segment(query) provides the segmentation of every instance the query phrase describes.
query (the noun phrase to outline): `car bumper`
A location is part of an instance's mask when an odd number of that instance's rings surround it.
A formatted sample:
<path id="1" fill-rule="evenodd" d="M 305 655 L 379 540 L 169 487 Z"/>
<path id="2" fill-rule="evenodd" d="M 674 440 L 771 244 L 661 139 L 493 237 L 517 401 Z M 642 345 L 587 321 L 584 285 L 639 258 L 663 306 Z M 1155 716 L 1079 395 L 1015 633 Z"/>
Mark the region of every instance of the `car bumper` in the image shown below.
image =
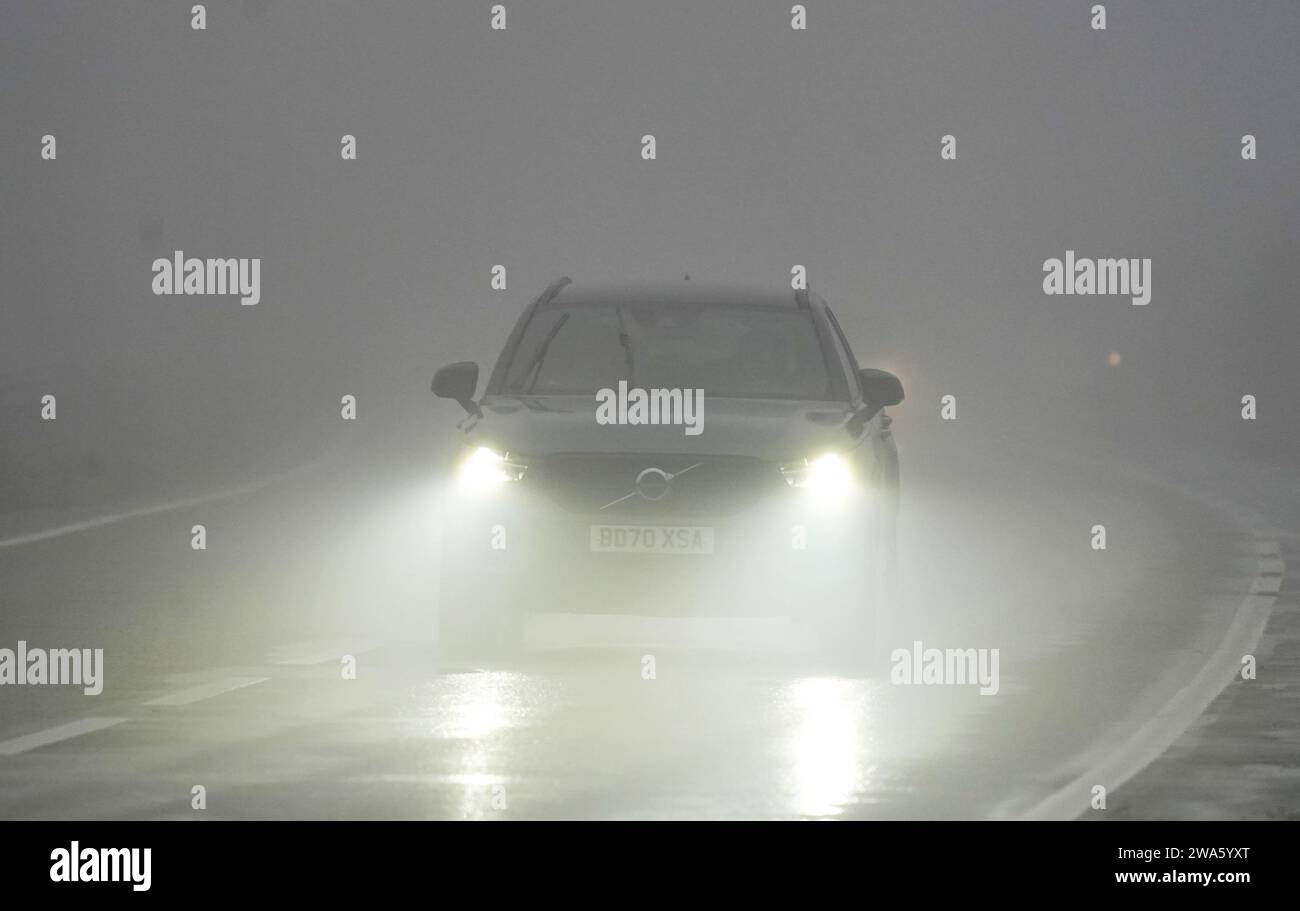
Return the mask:
<path id="1" fill-rule="evenodd" d="M 634 509 L 613 509 L 594 514 L 570 512 L 522 490 L 498 489 L 477 497 L 453 497 L 444 521 L 443 570 L 469 576 L 480 597 L 505 600 L 532 615 L 634 615 L 668 618 L 810 618 L 824 611 L 826 603 L 841 597 L 856 581 L 869 579 L 874 555 L 870 501 L 859 492 L 831 504 L 809 502 L 793 489 L 788 497 L 774 497 L 729 515 L 686 514 L 645 516 Z M 645 529 L 651 537 L 663 534 L 665 529 L 708 529 L 709 552 L 603 552 L 593 549 L 593 525 Z"/>

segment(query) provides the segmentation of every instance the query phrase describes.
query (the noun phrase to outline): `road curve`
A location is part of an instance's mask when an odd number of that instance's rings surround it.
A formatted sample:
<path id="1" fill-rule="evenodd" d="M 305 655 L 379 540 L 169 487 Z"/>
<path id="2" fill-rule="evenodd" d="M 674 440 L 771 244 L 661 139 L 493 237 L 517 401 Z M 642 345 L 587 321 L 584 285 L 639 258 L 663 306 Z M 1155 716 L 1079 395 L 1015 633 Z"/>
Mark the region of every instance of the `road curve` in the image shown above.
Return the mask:
<path id="1" fill-rule="evenodd" d="M 1156 482 L 1042 451 L 1009 465 L 995 453 L 913 458 L 908 465 L 898 612 L 888 634 L 899 647 L 998 649 L 1000 678 L 996 695 L 972 686 L 903 686 L 798 659 L 687 649 L 658 653 L 648 680 L 641 650 L 562 652 L 502 668 L 439 667 L 427 644 L 435 607 L 431 543 L 438 501 L 436 485 L 418 471 L 361 484 L 351 464 L 295 475 L 245 498 L 205 499 L 56 537 L 33 530 L 21 545 L 0 549 L 5 602 L 0 645 L 105 648 L 105 691 L 94 697 L 68 687 L 6 687 L 0 694 L 0 814 L 7 818 L 669 818 L 963 818 L 1070 817 L 1085 812 L 1093 784 L 1117 790 L 1176 737 L 1223 685 L 1272 605 L 1268 579 L 1282 571 L 1253 519 Z M 208 528 L 208 550 L 190 550 L 190 527 L 200 521 Z M 1091 547 L 1096 524 L 1107 526 L 1106 550 Z M 194 786 L 206 788 L 206 810 L 191 807 Z M 353 658 L 356 679 L 344 678 L 344 655 Z"/>

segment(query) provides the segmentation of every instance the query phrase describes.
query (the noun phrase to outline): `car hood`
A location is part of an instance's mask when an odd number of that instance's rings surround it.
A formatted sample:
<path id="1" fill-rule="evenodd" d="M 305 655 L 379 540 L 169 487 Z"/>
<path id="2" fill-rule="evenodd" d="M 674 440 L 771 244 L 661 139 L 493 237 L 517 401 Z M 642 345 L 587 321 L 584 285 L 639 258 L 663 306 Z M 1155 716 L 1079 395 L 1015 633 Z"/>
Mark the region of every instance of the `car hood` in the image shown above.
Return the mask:
<path id="1" fill-rule="evenodd" d="M 630 452 L 751 456 L 778 461 L 812 455 L 828 449 L 843 449 L 855 442 L 844 426 L 853 413 L 846 404 L 762 399 L 707 398 L 703 401 L 702 433 L 687 436 L 685 425 L 601 425 L 596 422 L 596 396 L 488 396 L 481 404 L 482 418 L 468 418 L 464 425 L 470 445 L 485 446 L 526 457 L 578 452 L 613 453 Z"/>

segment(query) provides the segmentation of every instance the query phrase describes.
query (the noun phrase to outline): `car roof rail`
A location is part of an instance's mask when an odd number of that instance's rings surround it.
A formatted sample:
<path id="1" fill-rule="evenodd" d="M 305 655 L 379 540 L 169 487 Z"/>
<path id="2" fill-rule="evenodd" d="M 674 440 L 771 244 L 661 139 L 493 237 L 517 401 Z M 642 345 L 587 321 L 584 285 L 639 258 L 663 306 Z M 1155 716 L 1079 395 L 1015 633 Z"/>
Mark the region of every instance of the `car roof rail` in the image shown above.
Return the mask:
<path id="1" fill-rule="evenodd" d="M 536 302 L 537 307 L 543 305 L 553 300 L 563 288 L 573 281 L 567 276 L 561 276 L 555 280 L 541 293 Z"/>
<path id="2" fill-rule="evenodd" d="M 809 295 L 807 289 L 800 289 L 795 292 L 796 302 L 800 310 L 809 310 L 810 308 Z"/>

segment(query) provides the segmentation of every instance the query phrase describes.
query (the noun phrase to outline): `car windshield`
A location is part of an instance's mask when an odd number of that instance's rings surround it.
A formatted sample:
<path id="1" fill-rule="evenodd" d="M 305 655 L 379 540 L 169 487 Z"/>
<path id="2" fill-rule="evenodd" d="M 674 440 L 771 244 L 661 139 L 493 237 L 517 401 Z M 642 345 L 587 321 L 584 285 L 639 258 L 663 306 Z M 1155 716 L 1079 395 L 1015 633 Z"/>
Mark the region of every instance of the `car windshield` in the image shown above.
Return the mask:
<path id="1" fill-rule="evenodd" d="M 620 304 L 549 304 L 539 308 L 528 322 L 506 372 L 502 392 L 521 395 L 594 394 L 601 388 L 615 388 L 620 380 L 639 388 L 700 388 L 706 396 L 816 400 L 837 399 L 810 311 L 792 306 L 647 302 Z"/>

